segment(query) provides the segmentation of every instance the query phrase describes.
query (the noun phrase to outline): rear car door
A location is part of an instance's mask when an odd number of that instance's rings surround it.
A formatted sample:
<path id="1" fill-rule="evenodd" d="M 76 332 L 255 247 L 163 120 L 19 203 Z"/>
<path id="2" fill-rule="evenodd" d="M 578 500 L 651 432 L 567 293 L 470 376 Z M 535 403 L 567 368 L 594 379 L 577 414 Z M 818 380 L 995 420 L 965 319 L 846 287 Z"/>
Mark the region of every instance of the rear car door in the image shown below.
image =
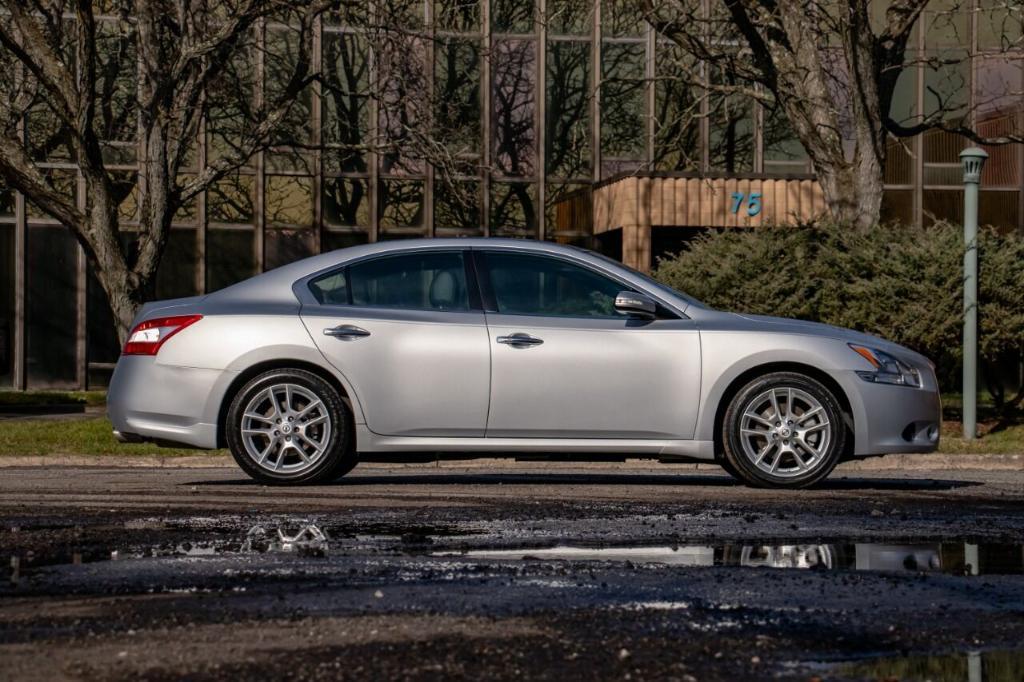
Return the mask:
<path id="1" fill-rule="evenodd" d="M 492 353 L 491 396 L 487 437 L 692 439 L 696 420 L 700 385 L 700 336 L 693 322 L 668 310 L 655 320 L 640 320 L 618 313 L 613 306 L 617 293 L 633 287 L 585 264 L 560 257 L 512 250 L 480 250 L 478 259 Z"/>
<path id="2" fill-rule="evenodd" d="M 456 437 L 483 436 L 485 428 L 489 394 L 489 346 L 485 320 L 463 250 L 427 249 L 371 256 L 309 280 L 309 288 L 315 302 L 303 304 L 301 316 L 320 351 L 350 382 L 370 430 L 381 435 Z"/>

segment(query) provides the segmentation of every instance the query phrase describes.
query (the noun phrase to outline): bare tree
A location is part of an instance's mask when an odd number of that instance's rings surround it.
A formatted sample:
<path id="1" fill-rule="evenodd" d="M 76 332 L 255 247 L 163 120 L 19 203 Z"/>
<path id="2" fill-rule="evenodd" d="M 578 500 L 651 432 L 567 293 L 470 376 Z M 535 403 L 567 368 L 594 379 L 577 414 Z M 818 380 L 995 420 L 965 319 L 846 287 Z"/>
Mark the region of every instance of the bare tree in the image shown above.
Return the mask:
<path id="1" fill-rule="evenodd" d="M 1017 129 L 1002 129 L 996 134 L 973 121 L 962 100 L 966 83 L 937 83 L 971 57 L 968 49 L 931 51 L 919 56 L 908 44 L 916 27 L 924 28 L 922 18 L 930 0 L 850 0 L 843 2 L 828 0 L 640 0 L 647 19 L 660 34 L 674 42 L 696 68 L 679 70 L 679 77 L 710 96 L 742 97 L 764 105 L 771 113 L 780 110 L 811 160 L 833 220 L 866 227 L 879 221 L 885 165 L 893 140 L 936 130 L 962 135 L 983 144 L 1002 144 L 1024 140 Z M 935 77 L 927 88 L 927 110 L 908 117 L 895 114 L 892 106 L 905 70 L 922 63 Z M 954 0 L 935 12 L 949 18 L 966 17 L 968 6 Z M 1007 41 L 1020 32 L 1004 31 Z M 964 46 L 971 45 L 965 34 L 959 37 Z"/>
<path id="2" fill-rule="evenodd" d="M 239 0 L 175 2 L 168 0 L 124 0 L 116 6 L 116 17 L 99 19 L 90 0 L 4 0 L 0 14 L 0 57 L 6 68 L 0 83 L 0 178 L 38 207 L 70 228 L 83 248 L 108 299 L 122 341 L 139 306 L 152 295 L 155 278 L 174 214 L 208 187 L 244 163 L 271 138 L 311 80 L 308 32 L 325 4 L 263 0 Z M 268 16 L 287 14 L 298 35 L 298 51 L 283 86 L 273 92 L 235 92 L 236 99 L 253 108 L 236 131 L 230 146 L 188 175 L 182 171 L 195 164 L 193 142 L 208 106 L 211 86 L 223 82 L 232 62 L 256 45 L 255 31 Z M 84 181 L 84 196 L 77 201 L 73 192 L 63 191 L 39 162 L 59 148 L 76 165 Z M 118 140 L 132 141 L 138 161 L 138 175 L 110 169 Z M 137 191 L 139 227 L 134 239 L 123 233 L 119 208 L 127 195 Z M 39 135 L 40 126 L 50 134 Z"/>

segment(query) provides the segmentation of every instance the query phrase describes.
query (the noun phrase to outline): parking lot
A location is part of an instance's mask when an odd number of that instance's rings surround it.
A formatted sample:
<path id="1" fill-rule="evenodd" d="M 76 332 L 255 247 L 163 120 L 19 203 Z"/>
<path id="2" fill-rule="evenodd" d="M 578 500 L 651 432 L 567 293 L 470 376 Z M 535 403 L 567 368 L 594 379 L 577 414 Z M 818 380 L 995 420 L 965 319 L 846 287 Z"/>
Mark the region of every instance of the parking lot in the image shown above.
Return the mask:
<path id="1" fill-rule="evenodd" d="M 192 679 L 483 678 L 722 679 L 1022 679 L 1024 663 L 1024 471 L 842 471 L 813 491 L 785 492 L 750 490 L 715 472 L 634 462 L 580 466 L 502 461 L 485 466 L 363 466 L 332 486 L 284 489 L 256 486 L 233 468 L 51 467 L 2 469 L 0 551 L 9 574 L 0 589 L 0 675 L 22 679 L 160 679 L 187 675 Z"/>

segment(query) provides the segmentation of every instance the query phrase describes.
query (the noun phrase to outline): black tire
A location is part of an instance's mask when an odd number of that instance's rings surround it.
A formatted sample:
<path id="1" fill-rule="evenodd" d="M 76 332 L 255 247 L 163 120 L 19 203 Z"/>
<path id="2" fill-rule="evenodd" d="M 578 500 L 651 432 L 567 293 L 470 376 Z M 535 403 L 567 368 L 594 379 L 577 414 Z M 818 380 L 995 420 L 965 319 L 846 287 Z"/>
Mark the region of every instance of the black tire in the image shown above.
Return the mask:
<path id="1" fill-rule="evenodd" d="M 272 370 L 254 377 L 236 393 L 229 406 L 225 426 L 227 443 L 236 462 L 250 477 L 262 483 L 272 485 L 295 485 L 325 483 L 335 480 L 352 470 L 358 462 L 354 440 L 354 429 L 351 411 L 334 387 L 315 374 L 304 370 L 288 368 Z M 288 384 L 306 389 L 322 402 L 330 425 L 330 435 L 321 455 L 306 468 L 293 472 L 273 471 L 260 465 L 247 451 L 242 432 L 243 413 L 249 403 L 272 386 L 277 386 Z"/>
<path id="2" fill-rule="evenodd" d="M 839 462 L 845 446 L 846 427 L 842 411 L 834 394 L 820 382 L 808 376 L 793 372 L 776 372 L 756 378 L 741 388 L 730 402 L 723 419 L 721 436 L 724 447 L 724 467 L 746 483 L 755 487 L 789 489 L 808 487 L 828 476 Z M 801 391 L 818 402 L 830 427 L 827 444 L 817 450 L 820 454 L 806 470 L 778 476 L 758 467 L 745 451 L 741 431 L 744 413 L 773 389 Z M 780 455 L 783 464 L 788 464 L 790 469 L 797 468 L 796 454 Z M 810 457 L 809 451 L 800 448 L 800 464 L 804 463 L 804 456 Z M 771 456 L 783 451 L 779 448 L 769 451 Z M 799 422 L 799 414 L 793 418 Z M 787 414 L 791 408 L 786 405 Z M 781 439 L 781 434 L 775 436 Z"/>
<path id="3" fill-rule="evenodd" d="M 723 454 L 722 456 L 717 459 L 716 463 L 720 465 L 724 471 L 734 478 L 742 482 L 744 481 L 743 477 Z"/>

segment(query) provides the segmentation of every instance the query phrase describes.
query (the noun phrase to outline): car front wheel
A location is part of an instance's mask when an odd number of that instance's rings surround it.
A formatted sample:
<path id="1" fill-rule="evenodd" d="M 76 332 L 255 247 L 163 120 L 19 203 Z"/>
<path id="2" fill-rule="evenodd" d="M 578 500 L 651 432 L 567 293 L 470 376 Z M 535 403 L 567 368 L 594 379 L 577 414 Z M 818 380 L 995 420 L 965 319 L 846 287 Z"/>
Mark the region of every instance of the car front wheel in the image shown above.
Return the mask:
<path id="1" fill-rule="evenodd" d="M 304 484 L 330 482 L 350 471 L 356 464 L 351 413 L 339 394 L 332 386 L 315 374 L 300 369 L 281 369 L 266 372 L 253 378 L 235 396 L 230 405 L 226 421 L 227 441 L 234 458 L 241 468 L 253 478 L 266 484 Z"/>
<path id="2" fill-rule="evenodd" d="M 756 378 L 740 389 L 728 406 L 722 425 L 722 438 L 725 458 L 739 477 L 747 483 L 756 487 L 793 488 L 807 487 L 828 476 L 838 463 L 844 448 L 846 429 L 841 410 L 834 394 L 820 382 L 803 374 L 788 372 L 778 372 Z"/>

